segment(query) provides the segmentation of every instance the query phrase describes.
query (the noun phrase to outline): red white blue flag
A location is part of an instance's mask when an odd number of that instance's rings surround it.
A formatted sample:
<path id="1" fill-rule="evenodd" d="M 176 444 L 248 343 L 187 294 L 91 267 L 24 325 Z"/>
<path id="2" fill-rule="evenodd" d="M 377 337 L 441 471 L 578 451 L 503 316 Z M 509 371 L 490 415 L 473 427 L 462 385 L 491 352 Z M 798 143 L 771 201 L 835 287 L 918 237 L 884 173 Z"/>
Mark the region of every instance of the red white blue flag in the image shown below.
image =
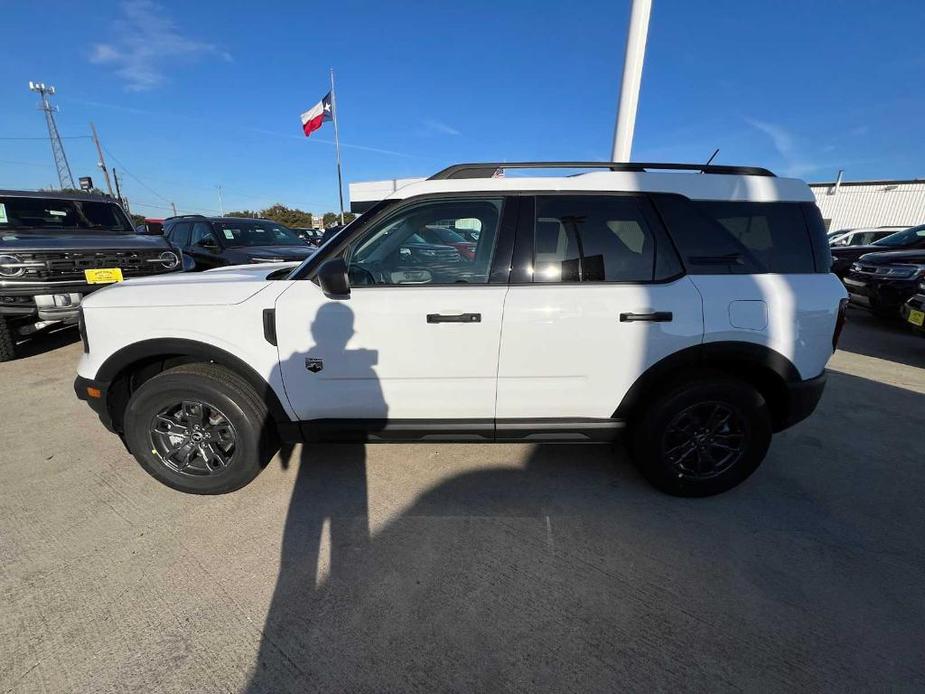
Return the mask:
<path id="1" fill-rule="evenodd" d="M 307 111 L 301 114 L 301 120 L 303 131 L 306 136 L 310 136 L 311 133 L 320 128 L 323 123 L 328 121 L 333 120 L 333 113 L 332 94 L 329 92 L 322 100 Z"/>

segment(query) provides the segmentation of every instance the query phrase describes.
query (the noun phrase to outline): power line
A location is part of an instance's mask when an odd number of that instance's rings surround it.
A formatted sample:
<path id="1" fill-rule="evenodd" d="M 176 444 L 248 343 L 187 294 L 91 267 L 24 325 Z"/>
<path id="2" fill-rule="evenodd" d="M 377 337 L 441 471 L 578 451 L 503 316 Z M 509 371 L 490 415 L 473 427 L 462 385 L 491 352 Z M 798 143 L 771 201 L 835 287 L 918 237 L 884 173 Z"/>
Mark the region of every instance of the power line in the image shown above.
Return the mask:
<path id="1" fill-rule="evenodd" d="M 47 140 L 47 137 L 18 137 L 2 136 L 0 140 L 5 141 L 24 141 L 43 140 Z M 92 139 L 92 137 L 88 135 L 82 136 L 59 136 L 59 139 Z"/>
<path id="2" fill-rule="evenodd" d="M 143 182 L 129 170 L 127 168 L 110 150 L 104 146 L 103 149 L 115 162 L 119 164 L 123 172 L 137 182 L 137 183 L 157 197 L 169 203 L 171 202 L 168 198 L 162 195 Z"/>

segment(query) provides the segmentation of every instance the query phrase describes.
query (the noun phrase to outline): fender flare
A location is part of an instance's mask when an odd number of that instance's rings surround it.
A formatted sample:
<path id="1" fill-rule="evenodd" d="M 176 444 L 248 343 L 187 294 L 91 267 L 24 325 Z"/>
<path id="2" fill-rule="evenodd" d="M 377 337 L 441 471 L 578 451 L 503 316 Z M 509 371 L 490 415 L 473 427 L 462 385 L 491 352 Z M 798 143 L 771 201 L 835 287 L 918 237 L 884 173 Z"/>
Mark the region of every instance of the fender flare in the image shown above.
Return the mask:
<path id="1" fill-rule="evenodd" d="M 213 362 L 229 369 L 245 379 L 265 402 L 272 418 L 280 426 L 291 425 L 292 421 L 282 404 L 279 397 L 270 384 L 252 367 L 240 358 L 216 346 L 194 340 L 178 338 L 155 338 L 137 342 L 123 347 L 109 356 L 98 369 L 95 380 L 110 385 L 127 369 L 136 364 L 174 357 L 192 357 L 198 361 Z"/>
<path id="2" fill-rule="evenodd" d="M 803 381 L 798 369 L 787 357 L 767 346 L 756 343 L 737 341 L 719 341 L 704 343 L 686 348 L 665 357 L 648 368 L 629 389 L 612 416 L 621 419 L 629 419 L 636 406 L 645 401 L 647 393 L 664 385 L 680 372 L 712 367 L 734 371 L 747 367 L 749 371 L 745 375 L 750 376 L 749 380 L 766 379 L 771 375 L 773 387 L 780 387 L 780 395 L 786 397 L 787 385 Z M 786 416 L 786 412 L 776 411 L 775 418 Z"/>

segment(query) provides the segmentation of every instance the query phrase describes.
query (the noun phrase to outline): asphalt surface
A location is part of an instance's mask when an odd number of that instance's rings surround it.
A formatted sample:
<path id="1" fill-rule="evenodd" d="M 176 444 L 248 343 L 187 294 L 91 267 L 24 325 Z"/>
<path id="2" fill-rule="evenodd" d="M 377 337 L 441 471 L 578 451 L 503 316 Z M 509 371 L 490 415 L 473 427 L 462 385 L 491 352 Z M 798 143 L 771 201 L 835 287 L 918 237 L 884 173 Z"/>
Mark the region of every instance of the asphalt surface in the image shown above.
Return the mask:
<path id="1" fill-rule="evenodd" d="M 305 446 L 278 457 L 250 487 L 223 497 L 190 497 L 161 486 L 143 472 L 71 391 L 80 346 L 72 330 L 34 341 L 24 358 L 0 368 L 0 692 L 215 691 L 643 691 L 925 690 L 925 340 L 853 312 L 820 407 L 812 418 L 775 438 L 767 461 L 747 483 L 721 496 L 696 500 L 669 498 L 649 488 L 615 447 L 568 445 L 451 445 Z"/>

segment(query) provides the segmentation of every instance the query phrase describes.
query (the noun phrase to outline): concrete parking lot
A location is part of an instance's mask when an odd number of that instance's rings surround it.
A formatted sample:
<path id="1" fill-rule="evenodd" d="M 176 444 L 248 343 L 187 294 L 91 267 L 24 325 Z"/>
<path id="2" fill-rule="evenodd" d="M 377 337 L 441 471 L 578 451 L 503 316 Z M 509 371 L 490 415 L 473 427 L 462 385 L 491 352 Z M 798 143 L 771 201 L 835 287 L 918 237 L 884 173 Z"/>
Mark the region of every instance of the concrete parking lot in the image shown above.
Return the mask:
<path id="1" fill-rule="evenodd" d="M 829 385 L 816 416 L 775 438 L 767 461 L 745 485 L 718 497 L 688 501 L 660 495 L 642 480 L 619 450 L 608 446 L 452 445 L 307 446 L 283 453 L 248 488 L 224 497 L 189 497 L 162 486 L 146 475 L 71 391 L 80 345 L 73 330 L 35 340 L 23 358 L 0 368 L 0 691 L 368 691 L 873 690 L 925 689 L 925 340 L 852 311 L 840 351 L 831 360 Z"/>

